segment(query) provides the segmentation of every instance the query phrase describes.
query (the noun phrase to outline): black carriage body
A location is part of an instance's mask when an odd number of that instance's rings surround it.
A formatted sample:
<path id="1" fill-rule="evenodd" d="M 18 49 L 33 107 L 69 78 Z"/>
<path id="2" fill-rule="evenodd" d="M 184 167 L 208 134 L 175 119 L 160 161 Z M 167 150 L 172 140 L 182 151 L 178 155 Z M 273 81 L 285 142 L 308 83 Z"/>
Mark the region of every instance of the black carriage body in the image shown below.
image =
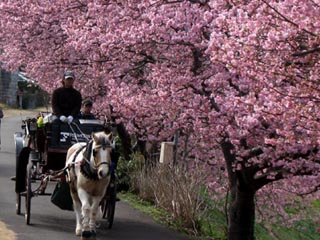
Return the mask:
<path id="1" fill-rule="evenodd" d="M 104 127 L 98 120 L 77 120 L 71 124 L 62 123 L 60 127 L 60 140 L 58 146 L 53 146 L 51 142 L 52 131 L 51 130 L 51 124 L 47 124 L 43 129 L 37 129 L 37 146 L 39 151 L 43 153 L 43 159 L 45 163 L 45 169 L 56 170 L 62 169 L 65 165 L 67 150 L 74 144 L 78 142 L 86 142 L 91 138 L 91 134 L 95 132 L 103 131 Z"/>
<path id="2" fill-rule="evenodd" d="M 103 125 L 100 124 L 98 120 L 77 120 L 74 124 L 70 125 L 66 123 L 61 124 L 60 139 L 60 147 L 66 149 L 64 148 L 68 148 L 72 145 L 77 142 L 84 142 L 89 141 L 87 140 L 91 138 L 91 134 L 94 132 L 98 132 L 103 130 Z"/>
<path id="3" fill-rule="evenodd" d="M 51 142 L 52 134 L 51 128 L 51 123 L 48 123 L 42 126 L 37 126 L 37 118 L 29 118 L 22 121 L 22 129 L 24 129 L 24 133 L 15 133 L 16 143 L 16 152 L 17 158 L 24 158 L 24 156 L 19 156 L 28 152 L 36 152 L 39 159 L 33 159 L 33 161 L 39 161 L 43 167 L 41 172 L 44 173 L 49 170 L 59 170 L 64 168 L 66 159 L 67 150 L 76 142 L 87 142 L 91 138 L 91 134 L 95 132 L 103 131 L 105 126 L 98 120 L 75 120 L 72 124 L 65 123 L 61 123 L 60 130 L 60 141 L 58 146 L 53 146 Z M 29 149 L 29 151 L 22 151 L 23 147 Z M 45 116 L 49 113 L 41 113 L 42 116 Z"/>
<path id="4" fill-rule="evenodd" d="M 64 168 L 68 149 L 76 142 L 86 142 L 91 138 L 91 134 L 95 132 L 104 131 L 104 126 L 97 120 L 76 120 L 76 122 L 71 124 L 61 124 L 60 133 L 60 143 L 58 147 L 51 144 L 52 129 L 50 123 L 39 126 L 36 118 L 31 118 L 22 121 L 22 128 L 25 133 L 15 132 L 16 158 L 16 184 L 15 188 L 16 196 L 16 213 L 21 214 L 21 198 L 25 196 L 25 218 L 26 224 L 30 225 L 31 207 L 31 198 L 35 196 L 46 195 L 52 195 L 45 192 L 47 181 L 56 181 L 65 182 L 64 175 L 57 178 L 55 174 Z M 115 209 L 116 197 L 116 189 L 115 178 L 113 178 L 103 199 L 100 206 L 103 213 L 103 218 L 108 219 L 108 228 L 112 227 Z M 33 191 L 32 185 L 39 181 L 41 185 Z M 44 116 L 49 113 L 40 113 Z M 46 181 L 42 180 L 50 179 Z"/>

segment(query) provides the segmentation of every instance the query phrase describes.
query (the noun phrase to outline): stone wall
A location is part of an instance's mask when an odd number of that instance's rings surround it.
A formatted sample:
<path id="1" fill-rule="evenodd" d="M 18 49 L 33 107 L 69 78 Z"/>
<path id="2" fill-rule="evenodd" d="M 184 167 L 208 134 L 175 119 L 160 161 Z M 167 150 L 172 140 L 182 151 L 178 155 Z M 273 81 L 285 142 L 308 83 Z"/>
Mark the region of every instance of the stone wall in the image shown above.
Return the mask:
<path id="1" fill-rule="evenodd" d="M 12 73 L 0 68 L 0 102 L 5 104 L 11 107 L 18 107 L 17 98 L 18 81 L 19 77 L 17 73 Z"/>
<path id="2" fill-rule="evenodd" d="M 48 94 L 37 87 L 31 83 L 26 81 L 25 79 L 19 76 L 18 72 L 12 73 L 0 68 L 0 103 L 3 103 L 10 107 L 17 108 L 30 109 L 42 106 L 46 106 L 48 104 L 49 98 Z"/>

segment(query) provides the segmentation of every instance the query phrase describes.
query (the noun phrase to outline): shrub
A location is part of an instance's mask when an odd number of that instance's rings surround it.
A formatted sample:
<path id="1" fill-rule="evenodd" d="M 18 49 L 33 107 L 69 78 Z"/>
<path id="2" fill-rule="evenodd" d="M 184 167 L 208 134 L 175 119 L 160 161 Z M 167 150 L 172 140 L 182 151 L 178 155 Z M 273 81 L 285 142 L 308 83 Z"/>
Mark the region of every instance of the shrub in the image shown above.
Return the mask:
<path id="1" fill-rule="evenodd" d="M 130 180 L 131 190 L 139 195 L 142 199 L 153 202 L 157 206 L 171 213 L 172 220 L 184 228 L 189 229 L 193 234 L 198 235 L 200 227 L 199 224 L 199 220 L 202 213 L 205 209 L 203 194 L 205 187 L 206 174 L 198 167 L 193 168 L 193 171 L 187 171 L 186 167 L 181 165 L 174 166 L 159 164 L 152 166 L 146 166 L 142 158 L 135 156 L 134 160 L 131 166 Z"/>

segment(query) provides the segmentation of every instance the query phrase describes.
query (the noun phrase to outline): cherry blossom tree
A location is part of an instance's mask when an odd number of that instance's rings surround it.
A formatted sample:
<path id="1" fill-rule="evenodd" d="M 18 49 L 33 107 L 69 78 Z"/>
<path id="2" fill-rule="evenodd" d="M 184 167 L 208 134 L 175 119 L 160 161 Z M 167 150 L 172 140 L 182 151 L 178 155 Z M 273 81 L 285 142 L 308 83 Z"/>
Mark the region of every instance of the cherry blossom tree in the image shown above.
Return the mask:
<path id="1" fill-rule="evenodd" d="M 215 1 L 213 6 L 221 12 L 215 19 L 209 50 L 212 61 L 224 65 L 234 76 L 228 80 L 235 91 L 228 98 L 234 105 L 224 104 L 228 109 L 231 123 L 222 143 L 226 163 L 230 165 L 228 169 L 233 203 L 229 212 L 235 216 L 230 215 L 229 234 L 229 239 L 248 239 L 234 236 L 240 233 L 242 228 L 248 230 L 247 226 L 253 226 L 245 216 L 245 212 L 254 212 L 253 195 L 264 186 L 282 179 L 291 179 L 283 182 L 287 185 L 281 187 L 302 194 L 319 191 L 319 80 L 319 55 L 320 51 L 319 30 L 319 20 L 320 1 L 297 0 L 287 1 L 262 1 Z M 253 229 L 250 233 L 244 232 L 252 239 Z"/>
<path id="2" fill-rule="evenodd" d="M 76 87 L 80 89 L 83 95 L 94 98 L 97 113 L 110 116 L 118 123 L 123 123 L 129 132 L 139 135 L 140 140 L 165 140 L 180 132 L 180 157 L 186 161 L 198 159 L 213 166 L 210 185 L 215 187 L 216 195 L 224 196 L 230 191 L 228 239 L 254 239 L 254 227 L 256 207 L 272 193 L 277 200 L 283 200 L 286 190 L 305 196 L 309 193 L 318 194 L 320 176 L 319 149 L 318 87 L 319 73 L 319 0 L 256 1 L 198 0 L 131 0 L 127 1 L 83 0 L 45 0 L 41 1 L 23 0 L 15 1 L 3 0 L 0 4 L 0 46 L 3 50 L 0 59 L 7 68 L 15 69 L 24 64 L 27 74 L 49 93 L 60 84 L 60 78 L 64 69 L 73 69 L 77 75 Z M 225 168 L 228 181 L 219 181 L 217 175 Z M 284 203 L 278 202 L 279 211 Z M 217 155 L 220 149 L 223 156 Z"/>

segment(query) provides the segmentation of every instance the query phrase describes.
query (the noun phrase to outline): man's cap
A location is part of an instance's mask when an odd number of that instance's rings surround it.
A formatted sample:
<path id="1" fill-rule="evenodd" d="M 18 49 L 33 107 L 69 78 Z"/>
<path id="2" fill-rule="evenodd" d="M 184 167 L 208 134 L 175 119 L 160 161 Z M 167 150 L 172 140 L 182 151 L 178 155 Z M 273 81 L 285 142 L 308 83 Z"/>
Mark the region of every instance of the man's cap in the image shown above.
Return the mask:
<path id="1" fill-rule="evenodd" d="M 85 99 L 85 101 L 84 99 L 82 103 L 84 106 L 91 105 L 92 107 L 93 102 L 89 99 Z"/>
<path id="2" fill-rule="evenodd" d="M 64 79 L 70 78 L 75 79 L 75 74 L 71 71 L 67 71 L 65 72 L 64 73 Z"/>

